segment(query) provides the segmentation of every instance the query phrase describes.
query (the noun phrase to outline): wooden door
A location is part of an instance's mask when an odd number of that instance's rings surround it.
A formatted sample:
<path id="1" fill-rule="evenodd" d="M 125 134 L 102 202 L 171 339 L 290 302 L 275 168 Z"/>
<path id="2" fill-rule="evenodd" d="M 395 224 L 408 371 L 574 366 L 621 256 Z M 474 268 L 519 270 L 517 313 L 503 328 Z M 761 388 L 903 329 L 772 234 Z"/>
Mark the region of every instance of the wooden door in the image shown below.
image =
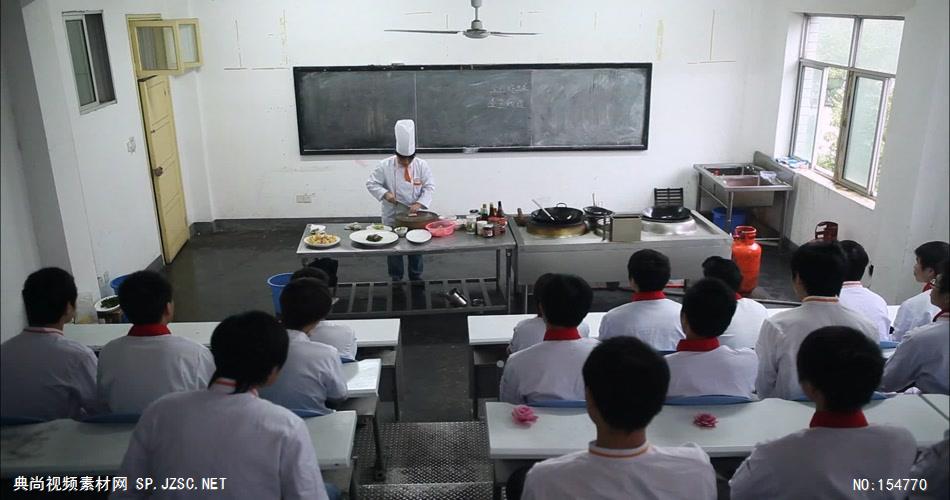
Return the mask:
<path id="1" fill-rule="evenodd" d="M 158 215 L 165 263 L 170 263 L 189 238 L 189 234 L 181 176 L 172 104 L 167 76 L 156 76 L 139 82 L 139 92 L 148 151 L 155 202 Z"/>

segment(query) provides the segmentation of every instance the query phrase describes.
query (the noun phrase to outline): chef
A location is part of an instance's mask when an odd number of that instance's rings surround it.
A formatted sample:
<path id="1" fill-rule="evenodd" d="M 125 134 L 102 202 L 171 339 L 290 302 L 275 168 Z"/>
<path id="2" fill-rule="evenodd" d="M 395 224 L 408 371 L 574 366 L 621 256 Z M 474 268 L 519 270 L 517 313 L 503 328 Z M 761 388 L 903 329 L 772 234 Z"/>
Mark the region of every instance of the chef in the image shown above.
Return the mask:
<path id="1" fill-rule="evenodd" d="M 381 161 L 377 166 L 366 183 L 368 191 L 381 203 L 382 220 L 385 225 L 395 226 L 396 215 L 414 214 L 421 209 L 428 209 L 432 201 L 432 195 L 435 188 L 434 180 L 428 165 L 425 161 L 415 157 L 415 136 L 413 120 L 405 119 L 395 122 L 396 147 L 396 154 Z M 393 282 L 401 281 L 404 274 L 404 264 L 401 256 L 388 256 L 388 272 Z M 421 280 L 423 265 L 422 255 L 409 255 L 409 280 L 414 281 Z"/>

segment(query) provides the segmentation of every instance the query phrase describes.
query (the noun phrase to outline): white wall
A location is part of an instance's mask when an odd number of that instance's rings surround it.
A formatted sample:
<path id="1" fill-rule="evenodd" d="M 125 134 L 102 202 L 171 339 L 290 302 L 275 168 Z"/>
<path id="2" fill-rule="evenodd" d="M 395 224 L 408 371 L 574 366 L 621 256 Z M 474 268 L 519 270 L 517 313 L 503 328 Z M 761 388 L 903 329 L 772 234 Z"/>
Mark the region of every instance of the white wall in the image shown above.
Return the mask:
<path id="1" fill-rule="evenodd" d="M 0 342 L 16 334 L 27 323 L 20 294 L 23 282 L 28 274 L 41 265 L 32 220 L 24 173 L 24 166 L 18 143 L 8 86 L 8 71 L 4 63 L 0 68 L 0 174 L 0 205 L 0 239 L 3 243 L 2 266 L 0 273 Z"/>

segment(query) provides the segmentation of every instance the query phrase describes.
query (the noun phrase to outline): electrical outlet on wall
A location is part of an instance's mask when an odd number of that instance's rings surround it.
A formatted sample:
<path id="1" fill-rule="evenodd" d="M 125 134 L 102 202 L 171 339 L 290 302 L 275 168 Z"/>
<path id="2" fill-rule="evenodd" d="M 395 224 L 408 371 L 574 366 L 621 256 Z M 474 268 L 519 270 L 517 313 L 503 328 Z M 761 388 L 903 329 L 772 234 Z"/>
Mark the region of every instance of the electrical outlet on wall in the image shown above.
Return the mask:
<path id="1" fill-rule="evenodd" d="M 135 138 L 131 136 L 130 136 L 126 144 L 128 153 L 134 153 L 136 150 L 136 145 Z"/>
<path id="2" fill-rule="evenodd" d="M 309 194 L 297 194 L 296 197 L 296 203 L 298 203 L 307 204 L 312 202 L 312 196 Z"/>

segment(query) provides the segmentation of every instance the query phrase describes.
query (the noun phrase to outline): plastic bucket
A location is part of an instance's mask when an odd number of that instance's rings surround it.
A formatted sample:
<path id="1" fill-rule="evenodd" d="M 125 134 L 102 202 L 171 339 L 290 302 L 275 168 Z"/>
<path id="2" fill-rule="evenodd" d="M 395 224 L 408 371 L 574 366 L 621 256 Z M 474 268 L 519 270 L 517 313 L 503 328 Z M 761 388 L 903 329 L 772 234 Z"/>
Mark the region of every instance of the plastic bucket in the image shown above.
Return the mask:
<path id="1" fill-rule="evenodd" d="M 280 296 L 285 286 L 288 284 L 293 273 L 281 273 L 270 277 L 266 280 L 271 290 L 273 303 L 275 314 L 279 315 L 281 313 Z"/>
<path id="2" fill-rule="evenodd" d="M 732 234 L 737 226 L 745 225 L 747 216 L 747 212 L 745 210 L 736 208 L 733 209 L 731 227 L 726 228 L 726 207 L 717 207 L 712 210 L 714 224 L 728 233 Z"/>
<path id="3" fill-rule="evenodd" d="M 119 289 L 121 285 L 126 279 L 130 275 L 123 275 L 110 280 L 110 286 L 113 290 L 116 295 L 119 293 Z"/>

